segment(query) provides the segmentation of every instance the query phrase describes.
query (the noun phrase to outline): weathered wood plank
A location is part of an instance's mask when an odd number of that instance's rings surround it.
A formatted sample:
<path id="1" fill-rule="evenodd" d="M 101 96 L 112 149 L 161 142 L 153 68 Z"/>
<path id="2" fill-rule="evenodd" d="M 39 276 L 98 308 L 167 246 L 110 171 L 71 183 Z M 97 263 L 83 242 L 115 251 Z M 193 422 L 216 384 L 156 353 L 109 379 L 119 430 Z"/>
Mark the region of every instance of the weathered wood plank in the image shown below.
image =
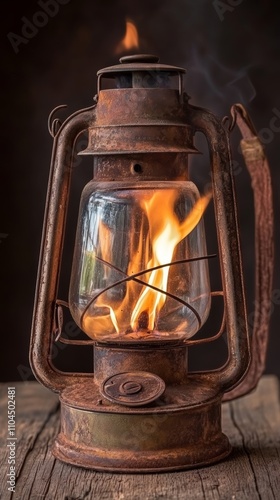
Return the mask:
<path id="1" fill-rule="evenodd" d="M 7 447 L 7 384 L 2 384 L 0 392 L 1 423 L 0 434 L 2 452 L 0 466 L 1 474 L 0 483 L 1 499 L 6 500 L 55 500 L 156 500 L 187 500 L 235 500 L 280 499 L 280 420 L 279 385 L 276 377 L 268 376 L 262 379 L 257 390 L 249 396 L 223 406 L 223 428 L 234 447 L 232 456 L 220 464 L 191 471 L 173 473 L 128 475 L 122 474 L 99 473 L 69 466 L 54 459 L 51 453 L 52 443 L 59 430 L 59 409 L 57 396 L 33 381 L 11 385 L 16 385 L 16 427 L 17 443 L 16 468 L 17 478 L 15 495 L 8 492 L 6 481 L 8 452 Z"/>

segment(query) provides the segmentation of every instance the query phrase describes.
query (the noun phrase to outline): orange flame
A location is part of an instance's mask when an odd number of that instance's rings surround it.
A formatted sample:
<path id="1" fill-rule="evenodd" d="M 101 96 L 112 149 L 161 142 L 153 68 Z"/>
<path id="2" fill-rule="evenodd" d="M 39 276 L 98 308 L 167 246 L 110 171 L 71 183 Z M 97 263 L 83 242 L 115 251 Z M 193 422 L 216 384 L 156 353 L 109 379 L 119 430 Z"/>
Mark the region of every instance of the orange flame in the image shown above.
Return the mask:
<path id="1" fill-rule="evenodd" d="M 118 45 L 116 51 L 116 53 L 120 53 L 134 48 L 139 48 L 139 39 L 137 29 L 135 25 L 132 21 L 128 20 L 126 22 L 126 31 L 125 35 L 123 39 Z"/>
<path id="2" fill-rule="evenodd" d="M 166 295 L 151 288 L 155 287 L 166 293 L 167 289 L 170 266 L 166 266 L 146 273 L 149 277 L 146 282 L 151 286 L 140 285 L 132 280 L 127 282 L 126 293 L 120 305 L 109 305 L 102 295 L 96 300 L 96 305 L 105 311 L 100 311 L 100 316 L 92 318 L 86 314 L 84 318 L 85 331 L 90 335 L 90 331 L 103 336 L 105 331 L 109 332 L 114 327 L 116 333 L 109 338 L 125 335 L 130 338 L 138 338 L 142 336 L 146 336 L 148 331 L 155 331 L 158 316 L 166 301 Z M 148 219 L 151 249 L 147 240 L 144 244 L 144 234 L 142 226 L 139 239 L 138 247 L 134 252 L 134 256 L 128 267 L 128 275 L 132 275 L 140 266 L 139 256 L 145 255 L 148 269 L 168 264 L 172 261 L 175 249 L 179 242 L 192 232 L 199 222 L 212 196 L 210 193 L 198 199 L 185 220 L 179 221 L 174 211 L 174 207 L 178 194 L 176 190 L 159 190 L 148 198 L 140 200 L 140 204 Z M 101 223 L 99 227 L 99 235 L 102 247 L 102 257 L 106 262 L 111 262 L 110 231 Z M 125 317 L 125 324 L 130 324 L 131 333 L 124 332 L 122 326 Z M 151 252 L 152 258 L 147 257 Z"/>
<path id="3" fill-rule="evenodd" d="M 181 224 L 173 211 L 174 205 L 177 195 L 175 189 L 168 192 L 159 191 L 152 196 L 149 201 L 143 201 L 142 206 L 147 215 L 149 223 L 152 246 L 152 258 L 148 263 L 147 268 L 151 268 L 172 262 L 174 250 L 177 244 L 191 232 L 200 220 L 212 196 L 209 194 L 199 199 L 186 219 Z M 149 287 L 145 287 L 140 296 L 132 313 L 131 320 L 131 326 L 133 330 L 137 329 L 138 319 L 142 313 L 146 313 L 148 317 L 148 330 L 154 330 L 157 315 L 162 308 L 166 300 L 166 295 L 156 291 Z M 150 272 L 149 284 L 166 292 L 169 272 L 169 267 L 164 267 Z"/>

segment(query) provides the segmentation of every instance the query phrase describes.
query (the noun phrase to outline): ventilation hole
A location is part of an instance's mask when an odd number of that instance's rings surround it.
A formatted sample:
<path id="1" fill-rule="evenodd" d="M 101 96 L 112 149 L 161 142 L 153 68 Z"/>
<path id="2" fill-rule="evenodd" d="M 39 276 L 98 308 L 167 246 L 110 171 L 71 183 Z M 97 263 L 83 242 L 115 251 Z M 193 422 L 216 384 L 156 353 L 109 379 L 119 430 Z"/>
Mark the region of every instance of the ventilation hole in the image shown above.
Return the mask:
<path id="1" fill-rule="evenodd" d="M 139 164 L 134 164 L 133 167 L 133 171 L 138 174 L 141 174 L 143 171 L 143 167 Z"/>

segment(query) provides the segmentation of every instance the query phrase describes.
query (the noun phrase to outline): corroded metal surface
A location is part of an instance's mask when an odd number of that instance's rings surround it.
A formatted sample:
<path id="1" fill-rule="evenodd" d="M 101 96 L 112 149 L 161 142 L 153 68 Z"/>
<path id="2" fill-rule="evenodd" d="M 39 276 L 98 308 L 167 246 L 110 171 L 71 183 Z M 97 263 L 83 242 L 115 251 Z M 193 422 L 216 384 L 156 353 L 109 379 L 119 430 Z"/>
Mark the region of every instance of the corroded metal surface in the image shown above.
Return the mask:
<path id="1" fill-rule="evenodd" d="M 54 454 L 59 459 L 75 465 L 101 470 L 136 472 L 150 472 L 158 470 L 178 470 L 214 463 L 227 456 L 231 450 L 228 440 L 221 430 L 221 396 L 198 378 L 181 387 L 177 386 L 177 392 L 170 387 L 166 395 L 145 408 L 131 408 L 101 403 L 91 391 L 92 400 L 88 397 L 87 409 L 77 409 L 78 387 L 62 396 L 62 420 L 61 431 L 54 445 Z"/>
<path id="2" fill-rule="evenodd" d="M 151 472 L 157 470 L 179 470 L 213 463 L 227 456 L 232 448 L 221 430 L 221 395 L 218 384 L 209 383 L 208 379 L 202 375 L 187 374 L 186 365 L 186 347 L 181 344 L 170 347 L 167 342 L 150 349 L 140 346 L 131 348 L 97 345 L 95 360 L 97 377 L 71 385 L 60 394 L 62 408 L 61 421 L 61 431 L 54 445 L 54 453 L 56 457 L 71 464 L 101 470 L 136 472 Z M 120 379 L 117 389 L 122 385 L 123 392 L 131 390 L 132 395 L 141 395 L 141 386 L 144 377 L 158 379 L 157 372 L 161 373 L 165 384 L 160 384 L 161 388 L 145 405 L 137 406 L 128 403 L 123 406 L 122 401 L 107 396 L 103 389 L 110 380 Z M 133 366 L 140 370 L 132 381 L 132 372 L 124 374 L 117 373 L 119 368 Z M 153 375 L 144 371 L 148 367 L 153 371 Z M 107 373 L 116 373 L 106 378 Z"/>
<path id="3" fill-rule="evenodd" d="M 112 154 L 117 155 L 131 153 L 177 153 L 181 152 L 190 153 L 198 153 L 193 144 L 193 135 L 192 128 L 187 122 L 176 90 L 167 88 L 124 88 L 104 90 L 100 92 L 96 109 L 96 120 L 94 126 L 89 129 L 89 143 L 87 148 L 79 154 L 107 155 Z"/>
<path id="4" fill-rule="evenodd" d="M 125 371 L 141 371 L 152 372 L 160 377 L 168 384 L 179 384 L 184 382 L 187 377 L 187 349 L 181 341 L 173 342 L 166 342 L 161 341 L 152 343 L 146 342 L 129 345 L 97 343 L 95 347 L 94 352 L 95 382 L 101 385 L 106 378 Z"/>
<path id="5" fill-rule="evenodd" d="M 147 152 L 145 153 L 131 153 L 124 155 L 114 155 L 98 156 L 94 157 L 94 179 L 102 181 L 111 180 L 130 180 L 135 183 L 144 180 L 161 180 L 165 181 L 180 180 L 189 180 L 188 175 L 188 159 L 186 155 L 181 153 L 172 153 L 168 152 L 155 154 Z"/>

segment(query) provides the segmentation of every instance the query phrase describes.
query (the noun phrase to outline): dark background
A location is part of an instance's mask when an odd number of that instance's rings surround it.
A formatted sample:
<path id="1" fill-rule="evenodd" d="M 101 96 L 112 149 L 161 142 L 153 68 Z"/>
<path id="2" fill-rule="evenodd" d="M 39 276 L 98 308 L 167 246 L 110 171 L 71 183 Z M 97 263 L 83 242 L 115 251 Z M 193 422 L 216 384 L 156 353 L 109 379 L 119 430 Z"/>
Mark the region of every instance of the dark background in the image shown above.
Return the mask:
<path id="1" fill-rule="evenodd" d="M 124 35 L 126 17 L 131 19 L 137 24 L 140 40 L 140 52 L 154 53 L 160 56 L 161 62 L 186 67 L 188 71 L 185 86 L 193 104 L 207 107 L 221 117 L 227 114 L 232 104 L 239 101 L 247 107 L 265 144 L 271 167 L 274 193 L 276 262 L 273 299 L 271 306 L 271 332 L 266 371 L 280 376 L 279 352 L 280 348 L 279 326 L 280 321 L 279 288 L 279 208 L 280 78 L 279 60 L 280 48 L 279 21 L 275 1 L 228 0 L 223 2 L 200 0 L 168 0 L 114 1 L 64 0 L 55 15 L 39 18 L 38 13 L 47 2 L 33 1 L 8 3 L 1 16 L 3 53 L 1 59 L 2 79 L 2 117 L 0 243 L 1 289 L 1 380 L 32 379 L 28 361 L 28 351 L 37 268 L 52 141 L 47 130 L 47 119 L 51 110 L 58 104 L 69 104 L 65 117 L 77 109 L 90 106 L 96 90 L 96 73 L 98 69 L 116 63 L 120 54 L 116 54 L 116 48 Z M 248 310 L 251 317 L 254 307 L 254 271 L 253 212 L 249 178 L 237 148 L 238 132 L 233 133 L 234 158 L 237 163 L 236 176 Z M 67 273 L 72 254 L 70 244 L 73 239 L 79 193 L 88 178 L 90 166 L 86 163 L 75 170 L 70 215 L 70 227 L 66 255 L 66 271 L 62 272 L 62 298 L 67 299 L 66 291 L 68 284 Z M 37 32 L 29 31 L 25 43 L 18 38 L 17 54 L 11 42 L 12 35 L 24 36 L 23 27 L 27 20 L 35 19 L 44 24 Z M 208 356 L 216 356 L 216 347 L 210 346 L 207 354 L 196 355 L 200 363 Z M 203 184 L 203 175 L 197 167 L 193 178 Z M 204 170 L 208 162 L 207 156 L 196 163 Z M 274 115 L 279 118 L 275 123 L 279 131 L 272 130 L 271 125 Z M 199 138 L 198 144 L 205 151 L 205 144 Z"/>

